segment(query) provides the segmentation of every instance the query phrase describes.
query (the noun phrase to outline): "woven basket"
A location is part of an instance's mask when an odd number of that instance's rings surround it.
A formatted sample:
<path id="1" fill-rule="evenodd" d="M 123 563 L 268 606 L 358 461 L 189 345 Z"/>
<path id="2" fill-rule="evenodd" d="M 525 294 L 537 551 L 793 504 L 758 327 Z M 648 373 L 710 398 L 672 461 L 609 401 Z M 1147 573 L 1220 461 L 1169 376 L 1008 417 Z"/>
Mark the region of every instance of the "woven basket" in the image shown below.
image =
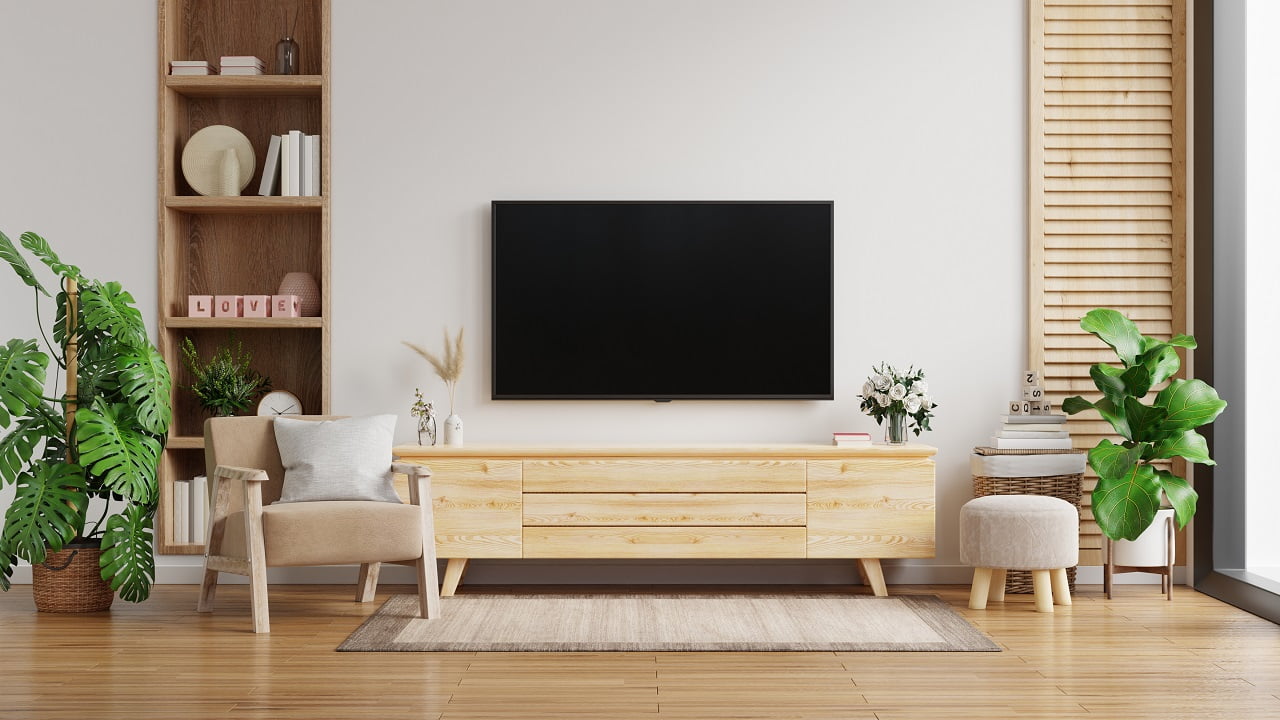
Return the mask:
<path id="1" fill-rule="evenodd" d="M 101 578 L 99 563 L 101 549 L 95 546 L 85 547 L 67 547 L 60 551 L 48 553 L 45 562 L 33 566 L 33 595 L 37 611 L 52 613 L 85 613 L 103 611 L 110 608 L 115 595 L 109 583 Z"/>
<path id="2" fill-rule="evenodd" d="M 1037 477 L 995 477 L 973 476 L 974 497 L 994 495 L 1039 495 L 1055 497 L 1068 502 L 1079 509 L 1082 492 L 1083 473 Z M 1008 570 L 1006 574 L 1006 593 L 1023 594 L 1033 593 L 1032 575 L 1030 571 L 1020 570 Z M 1076 567 L 1066 568 L 1070 592 L 1075 592 Z"/>

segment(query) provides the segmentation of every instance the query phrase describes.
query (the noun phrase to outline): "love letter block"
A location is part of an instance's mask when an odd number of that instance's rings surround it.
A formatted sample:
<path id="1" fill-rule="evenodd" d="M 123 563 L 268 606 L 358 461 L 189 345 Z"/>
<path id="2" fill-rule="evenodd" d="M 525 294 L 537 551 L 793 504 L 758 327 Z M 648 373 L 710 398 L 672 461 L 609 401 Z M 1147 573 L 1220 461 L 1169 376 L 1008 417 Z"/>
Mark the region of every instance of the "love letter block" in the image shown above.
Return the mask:
<path id="1" fill-rule="evenodd" d="M 214 297 L 214 317 L 242 317 L 243 313 L 243 300 L 242 296 L 236 295 L 220 295 Z"/>
<path id="2" fill-rule="evenodd" d="M 298 296 L 294 295 L 271 295 L 271 317 L 284 317 L 295 318 L 301 316 L 300 303 Z"/>
<path id="3" fill-rule="evenodd" d="M 243 316 L 254 318 L 265 318 L 270 316 L 271 297 L 266 295 L 245 295 L 243 298 Z"/>
<path id="4" fill-rule="evenodd" d="M 213 296 L 209 295 L 188 295 L 188 317 L 212 317 L 213 303 Z"/>
<path id="5" fill-rule="evenodd" d="M 1028 401 L 1010 401 L 1009 414 L 1012 415 L 1026 415 L 1031 414 L 1031 403 Z"/>

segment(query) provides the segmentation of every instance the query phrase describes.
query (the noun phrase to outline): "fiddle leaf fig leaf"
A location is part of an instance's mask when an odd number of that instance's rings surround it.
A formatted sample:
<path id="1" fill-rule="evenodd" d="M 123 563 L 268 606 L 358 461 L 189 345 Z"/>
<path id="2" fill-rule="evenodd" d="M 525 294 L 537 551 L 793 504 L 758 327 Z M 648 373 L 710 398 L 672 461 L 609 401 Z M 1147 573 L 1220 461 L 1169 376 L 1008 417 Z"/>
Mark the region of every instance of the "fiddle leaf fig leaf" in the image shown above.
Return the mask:
<path id="1" fill-rule="evenodd" d="M 1074 415 L 1086 410 L 1095 409 L 1094 404 L 1079 396 L 1073 396 L 1065 399 L 1061 406 L 1063 412 L 1070 415 Z"/>
<path id="2" fill-rule="evenodd" d="M 1182 530 L 1194 515 L 1198 499 L 1198 495 L 1186 480 L 1164 470 L 1157 470 L 1155 474 L 1157 481 L 1173 507 L 1178 529 Z"/>
<path id="3" fill-rule="evenodd" d="M 1164 427 L 1170 430 L 1179 430 L 1192 429 L 1212 422 L 1223 410 L 1227 405 L 1212 387 L 1198 379 L 1188 380 L 1173 380 L 1155 399 L 1156 405 L 1166 409 L 1167 415 L 1164 421 Z"/>
<path id="4" fill-rule="evenodd" d="M 1098 363 L 1091 366 L 1090 375 L 1096 387 L 1108 398 L 1114 401 L 1122 400 L 1126 393 L 1126 384 L 1123 379 L 1125 369 Z"/>
<path id="5" fill-rule="evenodd" d="M 1095 519 L 1103 533 L 1113 539 L 1135 540 L 1153 521 L 1160 502 L 1160 486 L 1155 477 L 1155 470 L 1151 465 L 1140 463 L 1131 466 L 1127 472 L 1119 476 L 1100 476 L 1092 495 L 1092 506 Z"/>
<path id="6" fill-rule="evenodd" d="M 1136 398 L 1144 397 L 1150 389 L 1152 384 L 1152 373 L 1146 365 L 1140 363 L 1123 371 L 1120 377 L 1125 389 L 1125 393 Z"/>
<path id="7" fill-rule="evenodd" d="M 1159 440 L 1162 436 L 1161 425 L 1166 417 L 1166 410 L 1162 407 L 1145 405 L 1133 397 L 1125 397 L 1125 415 L 1132 434 L 1130 439 L 1136 442 L 1151 442 Z"/>
<path id="8" fill-rule="evenodd" d="M 63 263 L 44 238 L 33 232 L 24 232 L 20 237 L 21 244 L 35 255 L 48 267 L 61 277 L 79 280 L 81 276 L 80 269 L 76 266 Z"/>
<path id="9" fill-rule="evenodd" d="M 81 532 L 88 501 L 87 488 L 83 471 L 79 466 L 62 462 L 52 463 L 39 460 L 18 478 L 14 500 L 5 515 L 4 544 L 13 549 L 15 554 L 33 564 L 44 562 L 47 550 L 59 550 Z"/>
<path id="10" fill-rule="evenodd" d="M 1140 458 L 1141 452 L 1140 448 L 1127 448 L 1123 446 L 1113 444 L 1109 439 L 1102 439 L 1099 444 L 1088 452 L 1088 459 L 1090 467 L 1101 477 L 1121 477 L 1127 474 Z"/>
<path id="11" fill-rule="evenodd" d="M 1133 365 L 1137 357 L 1143 350 L 1143 336 L 1132 321 L 1121 313 L 1110 309 L 1096 309 L 1088 312 L 1080 322 L 1080 327 L 1096 336 L 1111 347 L 1126 367 Z"/>
<path id="12" fill-rule="evenodd" d="M 1135 368 L 1144 368 L 1149 376 L 1147 387 L 1148 391 L 1152 385 L 1162 382 L 1176 374 L 1181 366 L 1181 361 L 1173 347 L 1164 344 L 1158 349 L 1143 354 L 1139 364 Z"/>
<path id="13" fill-rule="evenodd" d="M 48 355 L 40 351 L 35 340 L 24 340 L 15 338 L 0 346 L 0 429 L 9 427 L 15 417 L 30 416 L 32 409 L 43 403 L 42 396 L 50 359 Z"/>
<path id="14" fill-rule="evenodd" d="M 9 238 L 2 232 L 0 232 L 0 258 L 9 263 L 24 284 L 35 289 L 46 296 L 50 296 L 50 294 L 37 279 L 26 260 L 20 253 Z"/>
<path id="15" fill-rule="evenodd" d="M 1208 465 L 1217 464 L 1210 457 L 1206 439 L 1194 430 L 1185 430 L 1179 434 L 1171 435 L 1154 445 L 1152 457 L 1158 459 L 1170 459 L 1176 457 L 1181 457 L 1192 462 Z"/>
<path id="16" fill-rule="evenodd" d="M 101 546 L 100 566 L 103 579 L 109 581 L 112 589 L 124 600 L 138 602 L 147 599 L 155 575 L 154 558 L 152 551 L 152 528 L 153 512 L 148 506 L 132 503 L 121 512 L 108 519 Z"/>

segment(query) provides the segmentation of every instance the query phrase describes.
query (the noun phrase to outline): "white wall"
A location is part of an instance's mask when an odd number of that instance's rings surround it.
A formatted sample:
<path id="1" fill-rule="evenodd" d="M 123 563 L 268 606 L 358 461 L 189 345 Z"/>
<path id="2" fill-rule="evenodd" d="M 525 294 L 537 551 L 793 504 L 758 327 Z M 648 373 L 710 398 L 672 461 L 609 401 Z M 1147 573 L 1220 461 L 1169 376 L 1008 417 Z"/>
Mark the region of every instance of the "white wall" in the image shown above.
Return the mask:
<path id="1" fill-rule="evenodd" d="M 964 580 L 954 541 L 958 508 L 971 494 L 967 452 L 990 435 L 1005 400 L 1016 392 L 1025 354 L 1025 8 L 1020 0 L 898 3 L 839 0 L 662 0 L 655 2 L 575 0 L 433 2 L 333 0 L 333 118 L 334 410 L 341 413 L 398 412 L 404 442 L 413 436 L 407 410 L 415 385 L 443 403 L 443 388 L 400 340 L 438 344 L 442 325 L 468 327 L 470 361 L 457 396 L 469 443 L 822 442 L 835 430 L 873 430 L 854 399 L 870 366 L 881 360 L 925 367 L 939 403 L 935 431 L 921 439 L 938 447 L 938 558 L 887 567 L 890 580 Z M 494 402 L 488 399 L 488 209 L 490 199 L 830 199 L 836 201 L 836 402 Z M 131 287 L 150 319 L 154 305 L 155 15 L 152 3 L 75 3 L 79 10 L 0 0 L 0 92 L 9 110 L 0 117 L 0 230 L 41 229 L 74 261 Z M 729 565 L 716 577 L 750 583 L 777 577 L 846 582 L 848 566 L 791 564 L 764 570 L 757 564 Z M 0 281 L 0 338 L 26 331 L 25 307 L 13 318 L 14 281 Z M 530 566 L 478 566 L 470 577 L 479 581 L 527 577 Z M 553 576 L 588 582 L 601 570 L 566 563 Z M 687 572 L 675 564 L 645 571 L 653 582 Z M 166 566 L 192 566 L 195 558 L 161 558 Z M 97 41 L 56 44 L 68 34 Z M 161 577 L 193 579 L 195 574 L 173 570 Z"/>

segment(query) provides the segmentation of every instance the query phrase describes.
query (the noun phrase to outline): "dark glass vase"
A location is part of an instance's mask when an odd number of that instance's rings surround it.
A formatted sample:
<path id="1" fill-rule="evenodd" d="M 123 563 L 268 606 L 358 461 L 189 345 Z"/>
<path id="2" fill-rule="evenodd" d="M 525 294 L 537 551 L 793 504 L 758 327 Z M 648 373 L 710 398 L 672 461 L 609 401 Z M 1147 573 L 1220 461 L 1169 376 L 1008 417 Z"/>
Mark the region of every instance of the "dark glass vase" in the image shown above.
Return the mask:
<path id="1" fill-rule="evenodd" d="M 276 74 L 285 75 L 299 75 L 300 57 L 298 44 L 292 37 L 286 37 L 277 42 L 276 53 Z"/>

